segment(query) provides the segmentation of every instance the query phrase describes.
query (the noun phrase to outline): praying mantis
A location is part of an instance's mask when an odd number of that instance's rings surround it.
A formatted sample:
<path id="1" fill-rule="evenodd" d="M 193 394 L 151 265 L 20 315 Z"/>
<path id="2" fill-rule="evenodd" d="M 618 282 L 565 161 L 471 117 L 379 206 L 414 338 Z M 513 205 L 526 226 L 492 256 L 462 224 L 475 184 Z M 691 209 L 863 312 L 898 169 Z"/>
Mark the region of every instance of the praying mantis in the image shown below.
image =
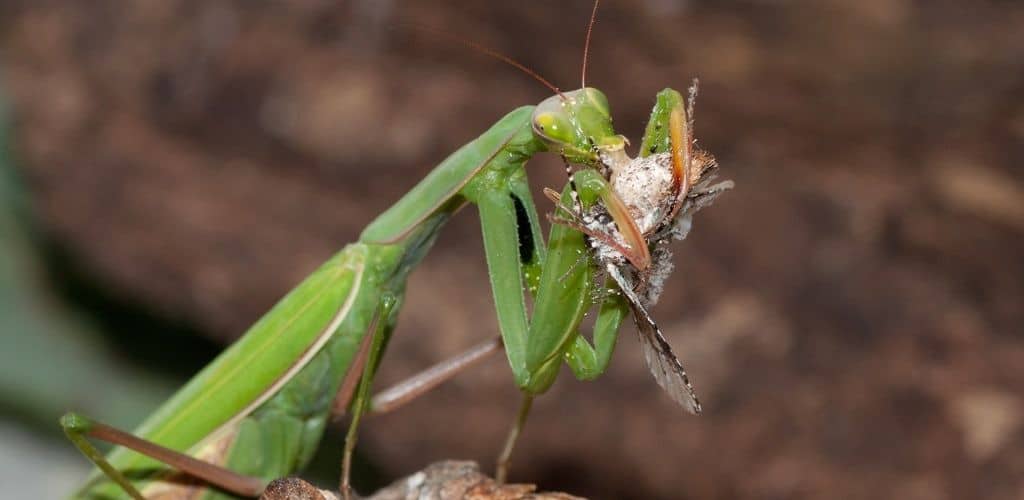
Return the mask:
<path id="1" fill-rule="evenodd" d="M 693 137 L 693 87 L 689 101 L 672 88 L 659 92 L 636 159 L 626 155 L 627 138 L 614 133 L 607 97 L 585 83 L 586 49 L 580 90 L 563 92 L 520 64 L 498 55 L 548 86 L 555 94 L 537 105 L 517 108 L 439 164 L 424 179 L 365 228 L 358 241 L 344 247 L 282 299 L 231 346 L 130 434 L 70 412 L 60 420 L 68 437 L 98 468 L 75 498 L 233 498 L 258 496 L 270 481 L 298 471 L 310 459 L 333 413 L 352 412 L 342 468 L 341 492 L 348 494 L 351 459 L 361 415 L 389 410 L 421 394 L 502 347 L 524 400 L 498 460 L 496 480 L 505 481 L 513 446 L 525 422 L 534 398 L 551 387 L 563 362 L 581 380 L 595 379 L 607 369 L 623 321 L 632 313 L 646 359 L 658 383 L 683 407 L 696 415 L 702 409 L 682 367 L 648 313 L 671 270 L 666 242 L 686 236 L 692 215 L 732 184 L 709 185 L 717 167 L 711 156 L 696 149 Z M 403 303 L 407 278 L 435 242 L 447 220 L 468 204 L 477 206 L 500 335 L 372 398 L 368 393 Z M 562 192 L 544 191 L 554 203 L 551 232 L 545 240 L 527 180 L 525 162 L 545 151 L 563 158 L 569 179 Z M 597 308 L 591 342 L 579 330 L 586 314 Z M 104 457 L 87 438 L 120 445 Z M 597 9 L 596 1 L 587 32 L 587 48 Z"/>

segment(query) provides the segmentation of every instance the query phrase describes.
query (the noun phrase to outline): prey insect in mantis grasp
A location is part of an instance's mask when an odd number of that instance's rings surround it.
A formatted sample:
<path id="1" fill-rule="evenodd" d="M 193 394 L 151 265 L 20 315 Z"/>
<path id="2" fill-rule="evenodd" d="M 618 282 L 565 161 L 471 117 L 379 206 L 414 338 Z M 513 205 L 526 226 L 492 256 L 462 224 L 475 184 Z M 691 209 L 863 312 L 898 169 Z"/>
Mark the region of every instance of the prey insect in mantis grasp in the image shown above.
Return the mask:
<path id="1" fill-rule="evenodd" d="M 549 389 L 564 361 L 579 379 L 592 379 L 605 372 L 622 322 L 632 309 L 648 363 L 660 385 L 694 414 L 701 409 L 681 367 L 645 309 L 656 299 L 669 268 L 663 242 L 685 234 L 690 215 L 722 190 L 706 187 L 714 162 L 693 148 L 692 129 L 681 94 L 668 88 L 658 95 L 637 160 L 625 155 L 626 139 L 614 132 L 606 96 L 592 87 L 563 93 L 527 69 L 556 93 L 537 106 L 519 107 L 445 160 L 395 204 L 367 226 L 356 243 L 349 244 L 283 298 L 239 339 L 129 435 L 71 412 L 60 420 L 69 438 L 99 468 L 76 496 L 80 498 L 233 498 L 259 495 L 269 481 L 296 472 L 309 460 L 332 413 L 352 412 L 340 489 L 349 493 L 348 473 L 358 425 L 363 414 L 386 411 L 426 391 L 487 354 L 504 347 L 516 384 L 524 393 L 522 406 L 498 462 L 498 480 L 505 478 L 512 447 L 536 395 Z M 371 399 L 368 392 L 402 304 L 407 277 L 429 250 L 449 218 L 465 204 L 477 205 L 501 338 L 487 342 Z M 544 150 L 555 153 L 577 169 L 558 201 L 546 246 L 526 179 L 525 162 Z M 667 164 L 671 181 L 663 192 L 633 182 L 650 172 L 662 177 Z M 578 330 L 585 314 L 597 306 L 592 345 Z M 120 445 L 105 457 L 92 446 L 89 437 Z M 525 294 L 533 295 L 532 315 L 526 305 Z M 608 274 L 604 285 L 594 284 L 600 273 Z"/>

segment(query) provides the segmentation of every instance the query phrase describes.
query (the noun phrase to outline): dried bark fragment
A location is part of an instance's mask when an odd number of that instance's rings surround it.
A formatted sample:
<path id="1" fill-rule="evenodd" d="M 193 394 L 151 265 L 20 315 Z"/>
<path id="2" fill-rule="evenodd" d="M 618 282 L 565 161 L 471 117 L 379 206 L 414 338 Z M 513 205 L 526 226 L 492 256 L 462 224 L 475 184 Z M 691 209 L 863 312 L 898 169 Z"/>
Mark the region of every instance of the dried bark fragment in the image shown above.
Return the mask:
<path id="1" fill-rule="evenodd" d="M 467 461 L 443 461 L 432 464 L 424 469 L 398 481 L 370 496 L 367 500 L 533 500 L 572 500 L 581 498 L 563 493 L 537 493 L 533 484 L 513 484 L 499 485 L 492 479 L 481 473 L 476 463 Z M 261 500 L 336 500 L 339 495 L 321 490 L 300 479 L 291 477 L 274 481 L 263 495 Z"/>
<path id="2" fill-rule="evenodd" d="M 269 484 L 261 497 L 261 500 L 337 500 L 338 496 L 336 494 L 319 489 L 307 482 L 297 477 L 285 477 L 274 481 Z"/>

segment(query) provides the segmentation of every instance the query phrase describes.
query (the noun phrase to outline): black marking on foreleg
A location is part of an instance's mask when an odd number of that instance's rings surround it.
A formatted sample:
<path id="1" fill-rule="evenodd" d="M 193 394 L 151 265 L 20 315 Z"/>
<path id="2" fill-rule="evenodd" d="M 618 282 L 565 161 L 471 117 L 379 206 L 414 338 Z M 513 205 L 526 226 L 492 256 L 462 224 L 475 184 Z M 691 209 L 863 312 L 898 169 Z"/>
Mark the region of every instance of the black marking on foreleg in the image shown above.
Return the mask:
<path id="1" fill-rule="evenodd" d="M 520 261 L 525 264 L 530 262 L 534 259 L 535 243 L 528 214 L 524 204 L 520 198 L 512 192 L 510 195 L 513 201 L 516 217 L 517 232 L 519 248 Z"/>

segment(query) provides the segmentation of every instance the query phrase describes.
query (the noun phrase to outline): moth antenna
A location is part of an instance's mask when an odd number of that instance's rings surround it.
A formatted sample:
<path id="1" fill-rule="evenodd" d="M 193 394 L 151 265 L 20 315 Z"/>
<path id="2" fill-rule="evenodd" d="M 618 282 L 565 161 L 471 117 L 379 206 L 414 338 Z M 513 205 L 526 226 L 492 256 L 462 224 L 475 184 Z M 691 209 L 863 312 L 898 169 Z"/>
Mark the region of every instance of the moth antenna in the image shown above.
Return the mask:
<path id="1" fill-rule="evenodd" d="M 408 27 L 457 43 L 475 51 L 503 62 L 515 68 L 534 79 L 559 96 L 563 100 L 567 99 L 560 89 L 535 71 L 512 58 L 496 50 L 476 42 L 451 33 L 428 27 L 419 25 L 410 25 Z"/>
<path id="2" fill-rule="evenodd" d="M 589 49 L 593 27 L 596 21 L 596 15 L 598 8 L 599 0 L 595 0 L 593 6 L 591 15 L 586 32 L 581 73 L 581 88 L 586 88 L 585 81 Z"/>
<path id="3" fill-rule="evenodd" d="M 686 112 L 687 114 L 688 130 L 690 135 L 693 136 L 694 123 L 695 101 L 698 94 L 699 86 L 699 79 L 694 78 L 688 92 L 688 99 Z"/>

